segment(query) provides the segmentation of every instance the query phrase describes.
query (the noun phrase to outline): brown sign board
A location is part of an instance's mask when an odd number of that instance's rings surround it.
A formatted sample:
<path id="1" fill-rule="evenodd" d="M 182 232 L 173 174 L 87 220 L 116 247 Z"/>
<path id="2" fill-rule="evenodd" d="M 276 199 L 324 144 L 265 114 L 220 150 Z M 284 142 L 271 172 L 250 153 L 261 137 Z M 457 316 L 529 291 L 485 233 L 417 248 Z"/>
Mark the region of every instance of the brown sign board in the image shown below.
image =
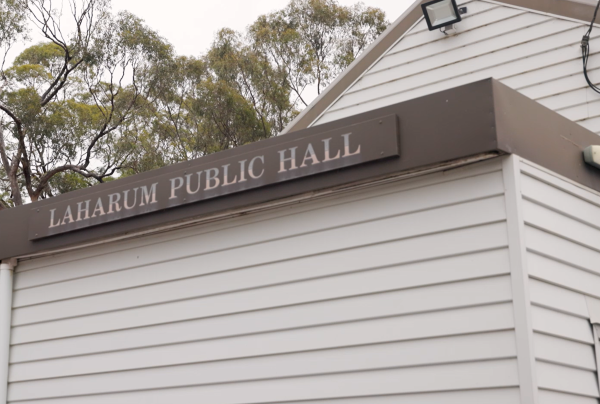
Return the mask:
<path id="1" fill-rule="evenodd" d="M 271 145 L 269 140 L 263 141 L 264 147 L 260 149 L 240 147 L 226 157 L 208 162 L 202 158 L 192 161 L 180 170 L 157 176 L 75 199 L 68 200 L 34 209 L 29 224 L 29 239 L 33 240 L 171 208 L 278 183 L 382 159 L 399 156 L 398 121 L 395 114 L 347 126 L 316 133 L 311 136 Z"/>

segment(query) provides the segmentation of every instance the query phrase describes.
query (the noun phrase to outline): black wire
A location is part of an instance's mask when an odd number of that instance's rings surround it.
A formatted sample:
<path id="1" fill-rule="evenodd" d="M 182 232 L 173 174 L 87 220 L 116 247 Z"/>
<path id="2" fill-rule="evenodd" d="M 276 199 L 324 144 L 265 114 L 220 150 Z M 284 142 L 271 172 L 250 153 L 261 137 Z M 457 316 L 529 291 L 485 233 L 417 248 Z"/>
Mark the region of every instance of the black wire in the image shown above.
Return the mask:
<path id="1" fill-rule="evenodd" d="M 593 27 L 600 5 L 600 0 L 599 0 L 596 6 L 594 14 L 591 22 L 587 32 L 583 37 L 581 43 L 582 52 L 583 70 L 584 76 L 590 88 L 592 88 L 595 92 L 600 93 L 600 88 L 592 83 L 588 76 L 587 67 L 588 60 L 590 52 L 589 45 L 589 40 Z"/>

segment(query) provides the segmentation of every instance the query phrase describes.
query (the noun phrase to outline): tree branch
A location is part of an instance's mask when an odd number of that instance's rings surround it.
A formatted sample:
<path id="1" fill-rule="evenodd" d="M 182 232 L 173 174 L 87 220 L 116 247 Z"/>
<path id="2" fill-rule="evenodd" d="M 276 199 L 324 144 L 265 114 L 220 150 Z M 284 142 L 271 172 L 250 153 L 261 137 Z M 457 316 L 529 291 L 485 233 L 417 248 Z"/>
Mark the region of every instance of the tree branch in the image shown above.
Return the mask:
<path id="1" fill-rule="evenodd" d="M 78 68 L 83 61 L 81 58 L 77 63 L 74 64 L 72 68 L 66 68 L 66 61 L 61 74 L 59 75 L 42 96 L 41 106 L 43 107 L 47 105 L 58 93 L 67 83 L 68 78 L 71 73 Z"/>
<path id="2" fill-rule="evenodd" d="M 21 191 L 18 182 L 17 176 L 19 164 L 21 157 L 25 151 L 25 144 L 23 140 L 23 132 L 22 123 L 10 109 L 0 104 L 0 109 L 8 115 L 12 119 L 15 124 L 19 142 L 18 143 L 17 153 L 9 164 L 7 155 L 6 154 L 6 147 L 3 132 L 3 128 L 0 128 L 0 148 L 2 152 L 2 162 L 5 167 L 6 174 L 10 183 L 13 202 L 17 205 L 22 205 L 22 200 Z"/>

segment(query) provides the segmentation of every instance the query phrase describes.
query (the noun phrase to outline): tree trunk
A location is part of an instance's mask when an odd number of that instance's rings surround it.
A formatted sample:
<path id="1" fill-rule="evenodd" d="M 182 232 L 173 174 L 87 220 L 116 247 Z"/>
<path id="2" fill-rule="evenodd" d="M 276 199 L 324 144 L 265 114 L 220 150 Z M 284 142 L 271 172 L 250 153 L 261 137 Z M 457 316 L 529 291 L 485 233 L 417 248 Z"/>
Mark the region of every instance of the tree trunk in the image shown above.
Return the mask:
<path id="1" fill-rule="evenodd" d="M 4 128 L 0 127 L 0 157 L 2 164 L 7 176 L 10 183 L 11 195 L 12 195 L 11 200 L 12 199 L 15 206 L 19 206 L 23 204 L 22 199 L 20 188 L 19 188 L 17 176 L 18 170 L 13 168 L 9 162 L 7 157 L 5 144 L 4 137 L 3 129 Z M 7 207 L 2 205 L 0 203 L 0 209 Z"/>

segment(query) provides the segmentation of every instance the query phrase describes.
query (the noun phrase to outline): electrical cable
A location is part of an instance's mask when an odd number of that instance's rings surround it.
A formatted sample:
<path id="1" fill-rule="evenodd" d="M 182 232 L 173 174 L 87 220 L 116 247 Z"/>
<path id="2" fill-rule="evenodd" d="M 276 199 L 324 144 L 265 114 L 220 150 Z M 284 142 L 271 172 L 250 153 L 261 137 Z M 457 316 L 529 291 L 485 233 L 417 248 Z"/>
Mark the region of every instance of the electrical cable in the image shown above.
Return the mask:
<path id="1" fill-rule="evenodd" d="M 600 93 L 600 87 L 599 87 L 592 83 L 588 76 L 587 67 L 590 52 L 589 43 L 590 36 L 592 31 L 593 27 L 600 5 L 600 0 L 599 0 L 596 6 L 594 14 L 591 22 L 589 27 L 587 31 L 583 37 L 581 43 L 582 52 L 583 70 L 584 76 L 590 88 L 592 88 L 595 92 Z"/>

